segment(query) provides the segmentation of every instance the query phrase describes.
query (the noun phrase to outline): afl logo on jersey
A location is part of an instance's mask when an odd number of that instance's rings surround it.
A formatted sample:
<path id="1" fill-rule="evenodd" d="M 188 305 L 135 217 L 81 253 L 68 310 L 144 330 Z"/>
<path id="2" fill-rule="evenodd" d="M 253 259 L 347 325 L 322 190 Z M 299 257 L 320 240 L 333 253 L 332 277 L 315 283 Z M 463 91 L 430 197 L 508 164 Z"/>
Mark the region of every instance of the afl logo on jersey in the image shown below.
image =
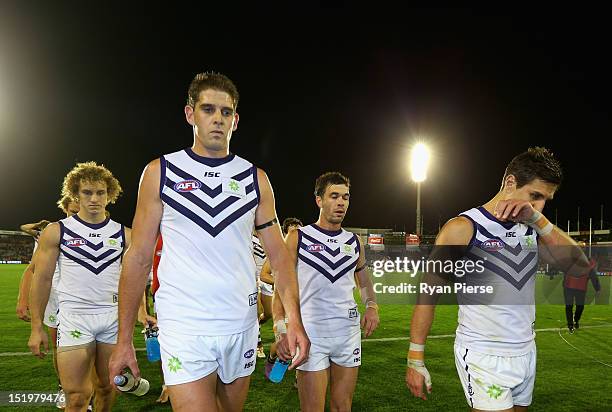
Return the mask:
<path id="1" fill-rule="evenodd" d="M 79 247 L 84 246 L 88 243 L 83 239 L 79 238 L 75 238 L 71 239 L 67 239 L 64 244 L 68 247 Z"/>
<path id="2" fill-rule="evenodd" d="M 310 244 L 312 245 L 308 245 L 307 250 L 310 252 L 322 252 L 325 250 L 325 246 L 321 244 Z"/>
<path id="3" fill-rule="evenodd" d="M 485 241 L 481 243 L 481 248 L 487 251 L 496 251 L 500 250 L 504 248 L 504 244 L 502 241 L 495 239 L 490 239 Z"/>
<path id="4" fill-rule="evenodd" d="M 175 191 L 180 192 L 190 192 L 198 189 L 201 187 L 201 183 L 199 181 L 195 180 L 187 180 L 176 183 L 173 187 Z"/>
<path id="5" fill-rule="evenodd" d="M 247 359 L 251 358 L 254 354 L 255 351 L 252 349 L 248 350 L 244 355 L 244 358 L 248 358 Z"/>

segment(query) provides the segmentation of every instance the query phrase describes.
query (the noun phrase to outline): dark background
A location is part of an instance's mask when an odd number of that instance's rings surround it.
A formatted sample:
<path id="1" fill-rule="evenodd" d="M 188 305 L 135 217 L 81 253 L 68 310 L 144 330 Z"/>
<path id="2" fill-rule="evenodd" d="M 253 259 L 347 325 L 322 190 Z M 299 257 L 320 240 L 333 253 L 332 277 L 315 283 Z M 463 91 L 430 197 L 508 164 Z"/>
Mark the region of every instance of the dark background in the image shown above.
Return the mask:
<path id="1" fill-rule="evenodd" d="M 610 137 L 610 33 L 602 10 L 510 10 L 421 9 L 402 11 L 374 5 L 368 10 L 333 9 L 238 11 L 233 3 L 220 10 L 195 10 L 188 2 L 178 10 L 143 3 L 130 9 L 72 2 L 1 2 L 0 7 L 0 180 L 1 185 L 0 228 L 14 230 L 22 223 L 63 217 L 55 206 L 62 179 L 75 162 L 93 160 L 108 166 L 120 181 L 125 192 L 116 205 L 108 207 L 114 219 L 131 226 L 140 174 L 150 159 L 192 145 L 192 133 L 183 116 L 187 87 L 195 73 L 206 70 L 220 71 L 234 80 L 241 94 L 239 130 L 233 135 L 231 150 L 267 171 L 275 190 L 279 217 L 296 216 L 308 223 L 319 215 L 312 194 L 315 178 L 324 171 L 337 170 L 352 178 L 352 203 L 344 226 L 377 227 L 414 231 L 416 190 L 408 174 L 408 151 L 417 138 L 426 141 L 433 152 L 432 165 L 421 192 L 426 234 L 437 231 L 438 223 L 490 199 L 498 189 L 505 167 L 513 156 L 536 144 L 550 148 L 562 162 L 567 179 L 544 213 L 566 230 L 568 218 L 576 228 L 577 206 L 581 206 L 582 228 L 587 229 L 589 216 L 599 229 L 600 205 L 607 203 L 605 213 L 609 217 Z"/>

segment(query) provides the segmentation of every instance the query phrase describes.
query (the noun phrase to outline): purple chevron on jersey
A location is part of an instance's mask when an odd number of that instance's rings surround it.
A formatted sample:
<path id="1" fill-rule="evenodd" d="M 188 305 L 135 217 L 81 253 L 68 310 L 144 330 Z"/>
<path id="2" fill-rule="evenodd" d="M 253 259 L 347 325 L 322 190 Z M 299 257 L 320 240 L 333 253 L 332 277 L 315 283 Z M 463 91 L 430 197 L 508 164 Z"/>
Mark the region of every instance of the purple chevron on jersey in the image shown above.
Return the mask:
<path id="1" fill-rule="evenodd" d="M 172 198 L 165 194 L 162 194 L 162 199 L 166 204 L 179 213 L 187 218 L 210 234 L 211 236 L 215 237 L 220 233 L 228 226 L 250 210 L 257 206 L 258 202 L 256 198 L 235 211 L 215 226 L 212 226 L 192 210 L 187 208 Z"/>
<path id="2" fill-rule="evenodd" d="M 298 257 L 299 259 L 313 268 L 319 273 L 326 277 L 332 283 L 334 283 L 347 273 L 355 268 L 358 260 L 356 260 L 340 271 L 334 275 L 320 265 L 315 262 L 304 255 L 300 254 Z"/>
<path id="3" fill-rule="evenodd" d="M 521 277 L 517 279 L 510 273 L 501 267 L 488 260 L 484 260 L 480 257 L 470 252 L 465 255 L 471 259 L 482 262 L 483 266 L 491 272 L 501 277 L 516 288 L 516 289 L 521 290 L 526 283 L 535 275 L 538 266 L 534 263 L 531 268 Z M 528 266 L 534 260 L 526 260 L 523 264 L 518 267 L 521 271 L 517 271 L 517 274 Z"/>
<path id="4" fill-rule="evenodd" d="M 61 252 L 63 256 L 79 264 L 79 265 L 97 275 L 98 275 L 114 262 L 121 258 L 122 254 L 120 254 L 112 259 L 107 261 L 98 267 L 95 267 L 88 263 L 83 260 L 69 254 L 63 249 Z"/>

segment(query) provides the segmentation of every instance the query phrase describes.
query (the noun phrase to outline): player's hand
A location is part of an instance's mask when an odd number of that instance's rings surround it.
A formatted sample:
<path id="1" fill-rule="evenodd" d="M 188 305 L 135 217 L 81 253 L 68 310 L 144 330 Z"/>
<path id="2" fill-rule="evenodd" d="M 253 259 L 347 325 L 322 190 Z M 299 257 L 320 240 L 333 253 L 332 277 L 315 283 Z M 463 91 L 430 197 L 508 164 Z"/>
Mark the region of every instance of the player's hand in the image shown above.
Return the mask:
<path id="1" fill-rule="evenodd" d="M 284 361 L 288 361 L 292 359 L 291 352 L 289 348 L 288 340 L 287 338 L 287 334 L 283 333 L 277 334 L 276 347 L 276 351 L 277 355 L 280 359 Z"/>
<path id="2" fill-rule="evenodd" d="M 19 303 L 19 301 L 16 307 L 16 311 L 18 318 L 24 321 L 29 322 L 30 322 L 31 319 L 28 306 L 27 303 Z"/>
<path id="3" fill-rule="evenodd" d="M 290 322 L 287 327 L 287 341 L 291 358 L 293 359 L 289 369 L 294 369 L 304 363 L 308 359 L 310 347 L 310 341 L 302 324 L 295 322 Z"/>
<path id="4" fill-rule="evenodd" d="M 521 200 L 501 200 L 496 205 L 494 211 L 495 217 L 501 221 L 510 221 L 518 223 L 526 222 L 532 217 L 535 212 L 535 210 L 529 201 Z"/>
<path id="5" fill-rule="evenodd" d="M 45 227 L 51 223 L 50 221 L 43 219 L 34 226 L 37 230 L 41 231 L 43 227 Z"/>
<path id="6" fill-rule="evenodd" d="M 427 393 L 432 393 L 432 383 L 430 375 L 424 364 L 422 366 L 418 366 L 411 364 L 409 364 L 406 371 L 406 385 L 414 396 L 422 399 L 427 401 L 427 396 L 423 389 L 425 382 L 425 386 L 427 389 Z"/>
<path id="7" fill-rule="evenodd" d="M 30 337 L 28 342 L 28 346 L 31 351 L 33 355 L 43 359 L 47 353 L 49 349 L 49 345 L 48 336 L 42 328 L 42 325 L 38 327 L 32 327 Z M 41 344 L 44 350 L 41 352 Z"/>
<path id="8" fill-rule="evenodd" d="M 138 322 L 142 324 L 145 328 L 148 327 L 156 327 L 157 325 L 157 320 L 154 316 L 146 315 L 143 317 L 139 317 Z"/>
<path id="9" fill-rule="evenodd" d="M 136 379 L 140 378 L 140 373 L 137 362 L 134 347 L 132 342 L 128 342 L 127 344 L 116 344 L 109 360 L 109 376 L 110 382 L 113 387 L 117 387 L 114 382 L 114 377 L 122 374 L 125 368 L 129 368 L 132 374 Z"/>
<path id="10" fill-rule="evenodd" d="M 361 328 L 363 329 L 365 338 L 369 337 L 377 328 L 380 322 L 378 312 L 375 308 L 369 306 L 366 310 L 361 320 Z"/>

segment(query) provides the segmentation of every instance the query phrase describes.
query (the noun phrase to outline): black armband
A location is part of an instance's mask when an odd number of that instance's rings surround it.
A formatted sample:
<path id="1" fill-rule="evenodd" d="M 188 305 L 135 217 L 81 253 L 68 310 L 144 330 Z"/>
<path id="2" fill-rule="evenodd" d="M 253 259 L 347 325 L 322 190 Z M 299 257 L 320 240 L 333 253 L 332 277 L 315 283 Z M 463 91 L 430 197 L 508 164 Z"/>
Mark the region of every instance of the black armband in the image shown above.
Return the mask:
<path id="1" fill-rule="evenodd" d="M 278 222 L 277 218 L 275 218 L 270 221 L 260 225 L 256 226 L 255 225 L 255 230 L 259 231 L 266 228 L 274 225 Z"/>

